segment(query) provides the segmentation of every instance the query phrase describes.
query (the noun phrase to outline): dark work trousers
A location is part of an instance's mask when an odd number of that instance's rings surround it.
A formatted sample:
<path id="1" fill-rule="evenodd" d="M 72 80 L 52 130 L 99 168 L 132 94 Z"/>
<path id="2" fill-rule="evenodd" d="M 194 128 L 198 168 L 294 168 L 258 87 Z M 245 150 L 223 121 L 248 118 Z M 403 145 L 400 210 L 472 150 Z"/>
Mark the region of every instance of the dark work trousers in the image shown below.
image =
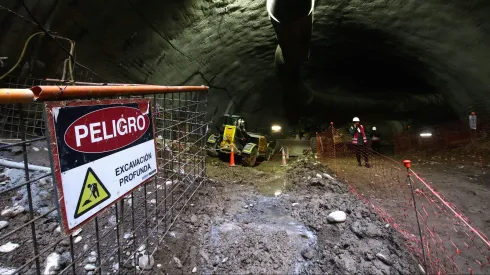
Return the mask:
<path id="1" fill-rule="evenodd" d="M 477 138 L 477 130 L 475 129 L 470 129 L 470 139 L 472 143 L 474 143 L 476 138 Z"/>
<path id="2" fill-rule="evenodd" d="M 367 149 L 369 149 L 364 145 L 354 145 L 354 149 L 356 154 L 356 157 L 358 164 L 361 164 L 361 154 L 363 155 L 366 166 L 369 162 Z"/>
<path id="3" fill-rule="evenodd" d="M 371 143 L 372 150 L 373 150 L 379 154 L 380 154 L 380 142 L 378 141 L 372 141 L 372 145 Z"/>

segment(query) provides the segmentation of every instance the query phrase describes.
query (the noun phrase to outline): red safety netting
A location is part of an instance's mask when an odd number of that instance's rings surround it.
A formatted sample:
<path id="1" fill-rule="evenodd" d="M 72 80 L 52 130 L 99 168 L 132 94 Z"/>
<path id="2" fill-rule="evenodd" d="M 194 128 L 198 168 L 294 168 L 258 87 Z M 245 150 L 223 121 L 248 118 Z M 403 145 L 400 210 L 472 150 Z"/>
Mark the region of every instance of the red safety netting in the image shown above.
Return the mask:
<path id="1" fill-rule="evenodd" d="M 449 122 L 441 124 L 414 129 L 408 128 L 399 133 L 394 133 L 394 145 L 395 153 L 411 152 L 420 150 L 436 152 L 442 150 L 450 149 L 477 144 L 483 141 L 488 141 L 490 138 L 490 123 L 488 118 L 478 117 L 477 122 L 477 126 L 475 130 L 470 130 L 469 119 Z"/>
<path id="2" fill-rule="evenodd" d="M 329 167 L 337 178 L 341 179 L 348 184 L 351 191 L 373 209 L 381 218 L 405 237 L 407 248 L 419 259 L 421 267 L 431 274 L 490 274 L 490 243 L 487 237 L 468 220 L 456 206 L 451 203 L 426 180 L 415 171 L 409 170 L 400 162 L 372 150 L 370 146 L 357 146 L 353 144 L 349 135 L 337 129 L 332 126 L 327 131 L 317 134 L 317 154 L 319 159 Z M 368 163 L 369 169 L 364 165 Z M 362 161 L 360 166 L 358 160 Z"/>

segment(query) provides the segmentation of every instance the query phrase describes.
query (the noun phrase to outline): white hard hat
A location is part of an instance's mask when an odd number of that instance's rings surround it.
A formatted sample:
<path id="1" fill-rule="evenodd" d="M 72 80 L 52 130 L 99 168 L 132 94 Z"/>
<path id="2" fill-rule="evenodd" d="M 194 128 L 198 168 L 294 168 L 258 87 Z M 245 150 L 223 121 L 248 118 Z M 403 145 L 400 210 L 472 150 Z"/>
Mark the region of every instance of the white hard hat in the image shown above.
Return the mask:
<path id="1" fill-rule="evenodd" d="M 358 117 L 354 117 L 353 120 L 353 122 L 359 122 L 360 121 Z"/>
<path id="2" fill-rule="evenodd" d="M 373 125 L 372 130 L 376 130 L 378 129 L 374 126 Z"/>

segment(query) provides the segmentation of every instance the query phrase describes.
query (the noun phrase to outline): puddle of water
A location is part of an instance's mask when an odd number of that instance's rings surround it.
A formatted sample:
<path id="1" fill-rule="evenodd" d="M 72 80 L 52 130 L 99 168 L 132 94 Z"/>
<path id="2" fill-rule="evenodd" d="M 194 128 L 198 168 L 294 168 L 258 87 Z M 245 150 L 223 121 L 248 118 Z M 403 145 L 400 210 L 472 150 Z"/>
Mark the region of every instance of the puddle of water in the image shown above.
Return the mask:
<path id="1" fill-rule="evenodd" d="M 269 232 L 273 234 L 279 232 L 285 232 L 290 237 L 286 240 L 284 240 L 277 245 L 288 245 L 292 244 L 293 249 L 288 252 L 296 259 L 292 268 L 293 268 L 292 274 L 305 274 L 306 271 L 311 263 L 311 260 L 304 260 L 300 252 L 307 248 L 312 248 L 316 246 L 317 240 L 316 234 L 308 229 L 305 225 L 296 221 L 292 218 L 288 216 L 278 216 L 274 219 L 270 219 L 266 222 L 256 221 L 245 225 L 232 222 L 233 221 L 219 225 L 213 225 L 211 228 L 211 237 L 210 241 L 212 246 L 220 247 L 230 245 L 234 242 L 229 240 L 232 240 L 238 238 L 238 236 L 245 234 L 252 234 L 251 236 L 255 236 L 250 231 L 263 232 Z"/>
<path id="2" fill-rule="evenodd" d="M 292 186 L 292 183 L 286 178 L 277 178 L 279 179 L 274 179 L 270 181 L 259 183 L 257 185 L 258 191 L 263 195 L 272 197 L 276 196 L 276 197 L 280 195 L 286 191 L 291 190 Z"/>

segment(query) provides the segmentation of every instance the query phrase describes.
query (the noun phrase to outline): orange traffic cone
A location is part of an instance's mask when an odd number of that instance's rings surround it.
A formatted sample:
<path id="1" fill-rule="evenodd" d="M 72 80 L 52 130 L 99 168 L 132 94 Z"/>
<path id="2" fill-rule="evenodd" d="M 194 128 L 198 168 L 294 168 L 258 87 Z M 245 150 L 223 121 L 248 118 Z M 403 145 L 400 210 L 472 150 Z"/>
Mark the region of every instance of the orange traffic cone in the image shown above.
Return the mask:
<path id="1" fill-rule="evenodd" d="M 235 167 L 236 165 L 235 166 L 234 151 L 234 146 L 232 146 L 230 156 L 230 161 L 229 166 L 231 167 Z"/>
<path id="2" fill-rule="evenodd" d="M 285 166 L 287 165 L 286 160 L 286 154 L 284 148 L 281 148 L 282 152 L 282 165 L 280 166 Z"/>

